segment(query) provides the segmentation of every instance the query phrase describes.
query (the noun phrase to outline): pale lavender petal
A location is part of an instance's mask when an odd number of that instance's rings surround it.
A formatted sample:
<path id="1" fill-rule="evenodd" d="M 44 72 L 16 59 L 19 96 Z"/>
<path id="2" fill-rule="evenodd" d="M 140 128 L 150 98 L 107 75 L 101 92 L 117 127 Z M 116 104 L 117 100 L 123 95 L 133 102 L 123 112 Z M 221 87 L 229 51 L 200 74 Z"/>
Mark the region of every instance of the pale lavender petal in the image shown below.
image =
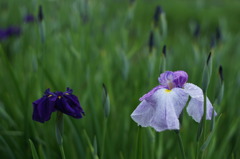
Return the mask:
<path id="1" fill-rule="evenodd" d="M 189 94 L 191 97 L 191 99 L 188 105 L 187 110 L 188 114 L 197 122 L 199 123 L 200 122 L 203 115 L 204 101 L 204 99 L 202 89 L 195 85 L 190 83 L 186 83 L 184 86 L 184 88 L 185 92 Z M 213 107 L 211 103 L 207 97 L 207 113 L 206 118 L 207 120 L 211 120 L 212 115 Z M 214 115 L 216 116 L 217 114 L 214 110 Z"/>
<path id="2" fill-rule="evenodd" d="M 184 71 L 175 71 L 174 74 L 174 78 L 173 82 L 174 82 L 176 87 L 178 87 L 182 88 L 187 81 L 188 79 L 188 74 Z"/>
<path id="3" fill-rule="evenodd" d="M 171 90 L 163 89 L 159 89 L 153 93 L 150 97 L 145 100 L 143 100 L 131 115 L 132 119 L 140 125 L 144 127 L 148 126 L 153 127 L 156 131 L 173 130 L 173 129 L 178 130 L 179 128 L 179 122 L 178 118 L 184 107 L 188 99 L 188 94 L 187 94 L 183 91 L 184 90 L 179 88 L 175 88 Z"/>
<path id="4" fill-rule="evenodd" d="M 181 113 L 188 100 L 189 95 L 186 93 L 185 92 L 183 89 L 179 88 L 173 88 L 175 89 L 171 89 L 173 90 L 169 92 L 171 96 L 171 101 L 172 99 L 174 109 L 177 116 L 178 118 Z"/>
<path id="5" fill-rule="evenodd" d="M 131 115 L 132 119 L 140 125 L 144 127 L 150 126 L 150 122 L 153 117 L 154 114 L 156 109 L 156 106 L 151 104 L 145 100 L 143 100 L 134 111 Z"/>
<path id="6" fill-rule="evenodd" d="M 160 85 L 155 87 L 151 90 L 151 91 L 144 95 L 138 100 L 142 101 L 143 101 L 143 100 L 148 98 L 158 90 L 158 89 L 165 88 L 164 86 Z"/>

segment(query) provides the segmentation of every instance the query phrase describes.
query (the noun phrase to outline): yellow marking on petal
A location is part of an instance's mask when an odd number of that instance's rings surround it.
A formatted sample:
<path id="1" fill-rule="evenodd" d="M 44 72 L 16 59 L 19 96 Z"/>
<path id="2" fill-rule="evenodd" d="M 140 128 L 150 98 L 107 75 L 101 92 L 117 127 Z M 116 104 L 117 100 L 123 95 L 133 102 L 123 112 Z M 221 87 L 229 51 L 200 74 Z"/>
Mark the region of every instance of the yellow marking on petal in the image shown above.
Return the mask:
<path id="1" fill-rule="evenodd" d="M 61 99 L 61 96 L 58 96 L 59 99 Z"/>
<path id="2" fill-rule="evenodd" d="M 47 96 L 49 97 L 53 96 L 51 95 L 51 94 Z"/>
<path id="3" fill-rule="evenodd" d="M 168 93 L 172 91 L 168 89 L 166 89 L 166 90 L 164 91 Z"/>
<path id="4" fill-rule="evenodd" d="M 69 93 L 65 93 L 65 95 L 69 95 Z"/>

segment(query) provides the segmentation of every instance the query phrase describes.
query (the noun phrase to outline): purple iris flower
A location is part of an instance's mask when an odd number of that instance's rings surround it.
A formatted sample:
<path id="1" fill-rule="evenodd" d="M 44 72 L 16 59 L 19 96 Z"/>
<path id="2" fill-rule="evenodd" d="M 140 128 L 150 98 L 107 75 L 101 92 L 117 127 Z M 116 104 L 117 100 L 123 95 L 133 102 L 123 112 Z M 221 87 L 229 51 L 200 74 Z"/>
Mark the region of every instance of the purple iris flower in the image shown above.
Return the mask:
<path id="1" fill-rule="evenodd" d="M 3 40 L 7 38 L 8 36 L 5 30 L 5 29 L 0 28 L 0 40 Z"/>
<path id="2" fill-rule="evenodd" d="M 19 27 L 14 26 L 10 26 L 10 27 L 4 29 L 0 28 L 0 40 L 4 40 L 8 38 L 8 37 L 15 36 L 19 36 L 21 33 L 21 28 Z"/>
<path id="3" fill-rule="evenodd" d="M 29 23 L 34 22 L 35 21 L 35 17 L 31 14 L 27 14 L 24 18 L 24 22 Z"/>
<path id="4" fill-rule="evenodd" d="M 154 88 L 149 92 L 139 99 L 141 102 L 131 115 L 132 119 L 137 123 L 143 127 L 149 127 L 147 126 L 153 127 L 156 131 L 160 132 L 166 130 L 179 130 L 180 126 L 179 119 L 178 119 L 182 111 L 188 100 L 189 96 L 191 97 L 187 109 L 188 114 L 197 122 L 199 123 L 203 115 L 204 104 L 204 99 L 202 90 L 197 86 L 191 83 L 186 83 L 188 79 L 188 74 L 183 71 L 177 71 L 173 72 L 169 71 L 165 71 L 167 72 L 162 73 L 158 79 L 160 83 L 160 85 Z M 216 117 L 217 113 L 213 109 L 212 105 L 207 97 L 207 110 L 206 119 L 211 121 L 212 114 L 213 110 Z"/>
<path id="5" fill-rule="evenodd" d="M 68 87 L 66 92 L 50 92 L 50 89 L 47 89 L 44 94 L 43 97 L 33 102 L 33 108 L 34 108 L 32 117 L 34 121 L 42 122 L 42 123 L 49 120 L 51 116 L 52 112 L 56 111 L 56 110 L 71 116 L 75 118 L 82 118 L 82 117 L 84 114 L 84 112 L 80 105 L 80 104 L 77 97 L 76 96 L 72 94 L 72 89 L 69 88 Z"/>
<path id="6" fill-rule="evenodd" d="M 13 35 L 17 36 L 20 35 L 21 31 L 21 28 L 19 27 L 13 26 L 11 26 L 7 28 L 6 31 L 7 35 L 10 36 L 15 36 Z"/>

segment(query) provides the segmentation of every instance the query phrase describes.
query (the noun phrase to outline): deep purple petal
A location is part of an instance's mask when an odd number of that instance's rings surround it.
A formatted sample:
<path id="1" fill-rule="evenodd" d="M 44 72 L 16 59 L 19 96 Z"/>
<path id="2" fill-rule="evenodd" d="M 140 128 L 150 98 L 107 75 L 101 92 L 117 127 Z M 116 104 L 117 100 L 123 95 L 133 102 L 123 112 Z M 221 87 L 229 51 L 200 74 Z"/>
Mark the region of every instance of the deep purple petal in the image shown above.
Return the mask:
<path id="1" fill-rule="evenodd" d="M 81 107 L 77 97 L 76 96 L 71 94 L 67 94 L 65 93 L 61 98 L 57 100 L 56 108 L 61 111 L 61 112 L 71 116 L 75 118 L 82 118 L 82 117 L 84 113 L 82 108 Z"/>
<path id="2" fill-rule="evenodd" d="M 51 98 L 55 98 L 53 97 L 49 97 L 45 96 L 39 99 L 34 102 L 33 103 L 33 112 L 32 119 L 39 122 L 43 122 L 42 123 L 49 120 L 51 116 L 52 112 L 56 111 L 55 110 L 54 105 L 55 105 L 55 101 L 50 100 Z"/>
<path id="3" fill-rule="evenodd" d="M 149 98 L 150 96 L 154 94 L 157 90 L 163 88 L 167 88 L 164 86 L 160 85 L 153 88 L 153 89 L 146 94 L 142 96 L 139 100 L 142 101 L 145 99 Z"/>
<path id="4" fill-rule="evenodd" d="M 174 82 L 176 87 L 178 87 L 182 88 L 187 81 L 188 79 L 188 74 L 184 71 L 175 71 L 174 74 L 174 78 L 173 82 Z"/>
<path id="5" fill-rule="evenodd" d="M 67 91 L 63 93 L 69 93 L 70 94 L 74 91 L 72 89 L 68 88 L 67 87 Z"/>

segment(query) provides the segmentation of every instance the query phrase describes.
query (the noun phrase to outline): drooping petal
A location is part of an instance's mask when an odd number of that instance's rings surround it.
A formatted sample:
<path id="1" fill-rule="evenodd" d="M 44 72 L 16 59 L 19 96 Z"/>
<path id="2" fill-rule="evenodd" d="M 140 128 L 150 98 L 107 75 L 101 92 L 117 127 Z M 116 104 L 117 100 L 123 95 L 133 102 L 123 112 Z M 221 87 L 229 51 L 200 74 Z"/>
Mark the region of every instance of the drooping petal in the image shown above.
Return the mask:
<path id="1" fill-rule="evenodd" d="M 180 88 L 175 88 L 171 90 L 166 89 L 162 88 L 164 89 L 159 89 L 156 91 L 148 98 L 142 101 L 139 105 L 134 111 L 131 115 L 132 119 L 140 125 L 144 127 L 148 126 L 152 127 L 157 131 L 162 131 L 166 130 L 179 129 L 179 122 L 178 118 L 184 107 L 188 99 L 188 95 Z"/>
<path id="2" fill-rule="evenodd" d="M 82 117 L 84 113 L 82 108 L 81 107 L 77 97 L 74 95 L 66 93 L 64 93 L 64 94 L 61 98 L 57 100 L 56 108 L 61 111 L 61 112 L 71 116 L 75 118 L 82 118 Z"/>
<path id="3" fill-rule="evenodd" d="M 149 102 L 145 100 L 143 100 L 134 111 L 131 115 L 132 119 L 140 125 L 144 127 L 150 126 L 150 123 L 155 113 L 156 107 L 154 104 L 152 104 Z"/>
<path id="4" fill-rule="evenodd" d="M 186 83 L 184 86 L 184 88 L 185 92 L 189 94 L 191 97 L 191 99 L 188 105 L 187 110 L 188 114 L 197 122 L 199 123 L 201 120 L 203 115 L 204 103 L 204 99 L 202 89 L 195 85 L 191 83 Z M 213 107 L 211 103 L 207 97 L 207 111 L 206 118 L 207 120 L 211 120 L 212 115 Z M 214 110 L 214 115 L 216 116 L 217 114 Z"/>
<path id="5" fill-rule="evenodd" d="M 153 88 L 153 89 L 146 94 L 142 96 L 139 100 L 142 101 L 145 99 L 149 98 L 149 97 L 155 93 L 158 89 L 165 88 L 165 86 L 160 85 Z"/>
<path id="6" fill-rule="evenodd" d="M 43 122 L 42 123 L 49 120 L 51 116 L 52 112 L 56 111 L 55 110 L 54 106 L 55 104 L 54 96 L 45 96 L 39 99 L 34 102 L 33 103 L 33 112 L 32 119 L 39 122 Z"/>

